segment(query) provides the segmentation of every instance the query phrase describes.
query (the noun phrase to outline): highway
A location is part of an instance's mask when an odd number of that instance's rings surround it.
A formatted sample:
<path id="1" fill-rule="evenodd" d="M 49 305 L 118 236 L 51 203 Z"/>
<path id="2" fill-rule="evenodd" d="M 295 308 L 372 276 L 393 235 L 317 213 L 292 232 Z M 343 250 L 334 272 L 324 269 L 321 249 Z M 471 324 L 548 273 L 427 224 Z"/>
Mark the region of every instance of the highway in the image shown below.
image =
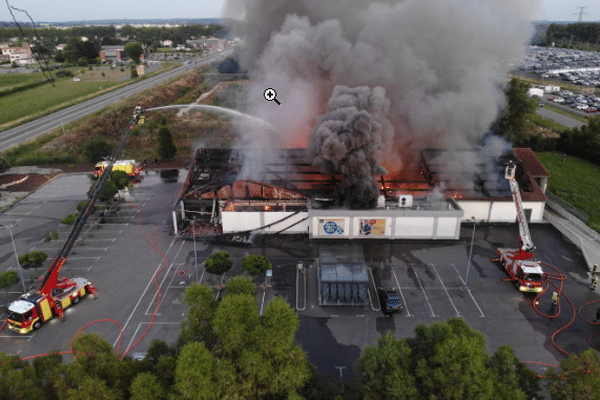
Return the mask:
<path id="1" fill-rule="evenodd" d="M 100 109 L 176 76 L 189 70 L 191 66 L 201 66 L 227 56 L 231 52 L 221 52 L 197 59 L 197 62 L 189 65 L 183 65 L 155 76 L 113 91 L 46 116 L 0 133 L 0 151 L 3 151 L 28 140 L 32 139 L 64 124 L 71 122 Z"/>

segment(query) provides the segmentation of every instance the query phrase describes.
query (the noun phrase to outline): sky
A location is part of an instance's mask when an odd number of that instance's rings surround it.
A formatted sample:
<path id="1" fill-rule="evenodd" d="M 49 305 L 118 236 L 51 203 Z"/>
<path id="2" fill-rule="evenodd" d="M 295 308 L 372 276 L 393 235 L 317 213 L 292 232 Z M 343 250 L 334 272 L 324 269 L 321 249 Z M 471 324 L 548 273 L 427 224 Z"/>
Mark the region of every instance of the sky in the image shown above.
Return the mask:
<path id="1" fill-rule="evenodd" d="M 14 7 L 26 10 L 35 21 L 55 22 L 81 20 L 114 19 L 159 19 L 182 18 L 219 18 L 225 0 L 110 0 L 92 1 L 70 0 L 7 0 Z M 576 22 L 578 18 L 579 6 L 589 6 L 584 10 L 583 21 L 588 22 L 595 22 L 600 21 L 600 3 L 596 0 L 539 0 L 540 4 L 535 20 L 566 21 Z M 5 2 L 0 7 L 0 20 L 5 21 L 12 19 Z M 18 21 L 28 21 L 27 16 L 22 13 L 15 12 Z"/>

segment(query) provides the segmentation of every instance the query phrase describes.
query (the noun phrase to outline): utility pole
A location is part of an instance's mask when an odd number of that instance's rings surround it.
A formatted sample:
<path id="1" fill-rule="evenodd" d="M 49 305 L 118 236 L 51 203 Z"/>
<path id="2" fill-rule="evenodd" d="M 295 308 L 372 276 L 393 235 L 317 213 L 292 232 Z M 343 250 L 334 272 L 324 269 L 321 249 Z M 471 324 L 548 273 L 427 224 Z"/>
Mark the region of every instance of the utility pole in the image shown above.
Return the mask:
<path id="1" fill-rule="evenodd" d="M 24 293 L 28 293 L 25 285 L 23 272 L 18 257 L 18 255 L 13 235 L 12 234 L 11 228 L 16 226 L 14 222 L 12 224 L 8 226 L 0 225 L 0 227 L 7 229 L 9 232 L 13 248 L 14 253 L 16 260 L 21 281 L 23 286 L 23 289 Z"/>

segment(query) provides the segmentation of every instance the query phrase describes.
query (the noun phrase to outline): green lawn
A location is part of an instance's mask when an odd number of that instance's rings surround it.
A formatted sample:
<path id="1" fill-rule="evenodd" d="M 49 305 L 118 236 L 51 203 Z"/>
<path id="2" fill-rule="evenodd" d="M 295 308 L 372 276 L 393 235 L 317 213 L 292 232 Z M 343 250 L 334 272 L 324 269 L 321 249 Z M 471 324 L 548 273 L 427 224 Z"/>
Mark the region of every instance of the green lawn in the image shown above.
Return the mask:
<path id="1" fill-rule="evenodd" d="M 548 190 L 553 194 L 582 211 L 590 216 L 587 224 L 595 230 L 600 232 L 600 183 L 600 167 L 573 157 L 567 157 L 564 163 L 562 153 L 549 153 L 535 153 L 551 175 L 548 186 Z"/>
<path id="2" fill-rule="evenodd" d="M 74 82 L 71 77 L 56 81 L 56 87 L 49 84 L 6 96 L 0 97 L 0 109 L 3 110 L 0 114 L 0 125 L 33 115 L 42 111 L 45 111 L 61 104 L 111 87 L 123 83 L 121 82 L 110 82 L 106 81 L 102 82 Z"/>
<path id="3" fill-rule="evenodd" d="M 6 89 L 22 85 L 27 83 L 40 81 L 45 80 L 45 78 L 42 73 L 0 73 L 0 90 Z"/>

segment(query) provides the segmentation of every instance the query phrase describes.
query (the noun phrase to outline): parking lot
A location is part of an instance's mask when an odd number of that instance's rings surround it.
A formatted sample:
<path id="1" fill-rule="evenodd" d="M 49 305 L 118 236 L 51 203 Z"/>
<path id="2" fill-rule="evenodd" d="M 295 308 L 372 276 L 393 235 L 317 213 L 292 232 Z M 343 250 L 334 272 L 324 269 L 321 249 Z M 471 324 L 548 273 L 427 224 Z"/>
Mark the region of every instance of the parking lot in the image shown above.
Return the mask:
<path id="1" fill-rule="evenodd" d="M 183 292 L 193 281 L 213 285 L 215 298 L 230 275 L 242 274 L 241 261 L 246 254 L 260 254 L 268 257 L 273 265 L 273 275 L 266 285 L 264 278 L 254 278 L 258 286 L 256 300 L 260 314 L 273 296 L 281 295 L 296 309 L 300 319 L 297 340 L 320 371 L 335 376 L 351 377 L 354 363 L 366 346 L 374 344 L 385 331 L 390 330 L 398 337 L 414 335 L 414 326 L 459 317 L 486 335 L 491 353 L 503 344 L 511 345 L 521 360 L 555 363 L 562 357 L 551 343 L 551 335 L 571 319 L 572 311 L 565 305 L 559 318 L 550 321 L 533 310 L 530 297 L 517 291 L 512 283 L 501 281 L 507 276 L 500 266 L 492 261 L 499 246 L 518 246 L 518 229 L 516 225 L 477 225 L 475 232 L 472 263 L 466 276 L 472 226 L 465 225 L 461 231 L 461 240 L 444 242 L 396 241 L 313 241 L 297 236 L 278 236 L 264 239 L 259 246 L 241 247 L 201 241 L 182 241 L 169 234 L 170 213 L 186 175 L 186 171 L 168 172 L 150 171 L 126 196 L 116 212 L 106 214 L 104 222 L 91 218 L 61 272 L 61 276 L 83 276 L 92 280 L 98 289 L 98 299 L 87 298 L 77 305 L 66 310 L 65 323 L 55 319 L 30 335 L 20 336 L 6 329 L 0 332 L 0 351 L 23 356 L 44 353 L 54 349 L 67 350 L 69 341 L 80 328 L 95 321 L 113 319 L 123 326 L 122 338 L 117 323 L 105 321 L 89 326 L 86 331 L 99 333 L 119 351 L 145 352 L 154 338 L 174 343 L 185 315 Z M 60 219 L 73 211 L 78 201 L 82 200 L 91 181 L 87 175 L 66 175 L 55 180 L 0 216 L 3 222 L 16 217 L 18 226 L 13 230 L 19 254 L 32 250 L 45 251 L 52 258 L 62 241 L 43 242 L 43 237 L 52 229 L 58 228 L 62 240 L 68 228 L 60 225 Z M 317 296 L 318 257 L 321 248 L 334 246 L 344 251 L 351 246 L 361 251 L 372 279 L 369 289 L 370 303 L 360 307 L 319 307 Z M 588 288 L 587 268 L 578 249 L 569 243 L 548 223 L 530 226 L 538 259 L 557 266 L 568 277 L 564 290 L 577 307 L 599 297 Z M 556 337 L 557 344 L 567 352 L 580 352 L 588 348 L 587 338 L 598 330 L 577 317 L 574 324 Z M 217 250 L 228 250 L 234 258 L 234 268 L 225 276 L 215 276 L 205 272 L 203 265 L 205 259 Z M 385 317 L 375 291 L 376 286 L 397 290 L 403 299 L 404 311 Z M 14 269 L 12 248 L 5 232 L 0 232 L 1 270 Z M 548 295 L 540 303 L 540 311 L 552 312 Z M 301 260 L 307 269 L 300 273 L 295 265 Z M 20 290 L 16 286 L 10 296 L 16 299 Z M 33 277 L 33 271 L 26 271 L 27 275 Z"/>

